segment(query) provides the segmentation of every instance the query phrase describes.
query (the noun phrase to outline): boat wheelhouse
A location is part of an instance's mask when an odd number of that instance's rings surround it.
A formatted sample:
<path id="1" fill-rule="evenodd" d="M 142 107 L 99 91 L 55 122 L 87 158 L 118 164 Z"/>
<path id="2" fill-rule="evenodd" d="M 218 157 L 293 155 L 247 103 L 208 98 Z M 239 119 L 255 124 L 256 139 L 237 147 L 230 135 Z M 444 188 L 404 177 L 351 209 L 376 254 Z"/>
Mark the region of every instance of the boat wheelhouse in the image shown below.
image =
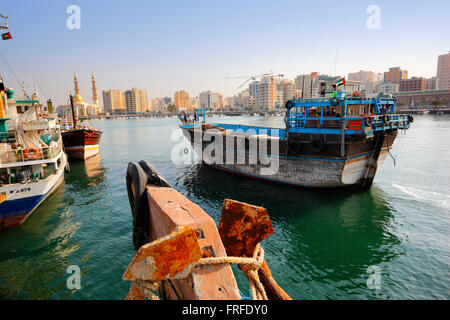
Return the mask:
<path id="1" fill-rule="evenodd" d="M 373 97 L 364 97 L 364 92 L 337 92 L 334 86 L 335 92 L 331 92 L 328 96 L 315 99 L 294 99 L 286 102 L 285 128 L 275 128 L 219 123 L 182 123 L 181 128 L 204 163 L 218 169 L 254 178 L 285 184 L 307 187 L 338 187 L 358 185 L 364 189 L 370 189 L 377 170 L 382 164 L 397 135 L 398 130 L 407 130 L 413 120 L 412 116 L 395 113 L 396 98 L 389 94 L 383 94 Z M 277 161 L 276 170 L 267 170 L 267 163 Z"/>

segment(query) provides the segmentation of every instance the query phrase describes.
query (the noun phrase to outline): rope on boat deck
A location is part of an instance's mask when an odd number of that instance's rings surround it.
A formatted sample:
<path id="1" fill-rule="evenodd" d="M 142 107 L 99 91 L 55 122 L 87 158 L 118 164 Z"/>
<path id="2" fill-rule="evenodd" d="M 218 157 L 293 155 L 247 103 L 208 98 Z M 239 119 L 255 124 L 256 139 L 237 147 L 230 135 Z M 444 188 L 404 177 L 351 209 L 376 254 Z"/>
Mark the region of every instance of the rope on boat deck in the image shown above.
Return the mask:
<path id="1" fill-rule="evenodd" d="M 215 257 L 203 258 L 198 261 L 195 267 L 198 266 L 213 265 L 229 263 L 237 264 L 244 273 L 249 281 L 249 285 L 251 293 L 251 300 L 268 300 L 264 287 L 259 278 L 258 271 L 262 266 L 264 259 L 264 250 L 258 243 L 251 258 L 245 257 Z M 158 289 L 160 285 L 160 281 L 153 281 L 139 280 L 135 282 L 136 286 L 140 289 L 142 293 L 152 300 L 159 300 L 159 297 L 152 292 Z"/>

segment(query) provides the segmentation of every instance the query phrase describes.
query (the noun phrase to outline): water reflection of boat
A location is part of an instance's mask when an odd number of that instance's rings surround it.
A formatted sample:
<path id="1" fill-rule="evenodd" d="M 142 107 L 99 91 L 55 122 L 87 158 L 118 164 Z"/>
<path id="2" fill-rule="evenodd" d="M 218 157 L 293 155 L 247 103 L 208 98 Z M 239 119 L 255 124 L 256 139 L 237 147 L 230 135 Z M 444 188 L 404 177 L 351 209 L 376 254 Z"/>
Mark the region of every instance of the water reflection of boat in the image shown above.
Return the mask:
<path id="1" fill-rule="evenodd" d="M 86 175 L 90 178 L 95 178 L 102 174 L 104 170 L 104 169 L 101 165 L 101 158 L 99 154 L 96 155 L 85 160 L 85 169 Z"/>
<path id="2" fill-rule="evenodd" d="M 69 187 L 73 186 L 76 189 L 80 191 L 85 190 L 90 190 L 88 188 L 99 184 L 105 180 L 105 175 L 104 177 L 105 169 L 101 163 L 101 158 L 99 154 L 96 155 L 82 162 L 73 162 L 70 167 L 71 170 L 70 173 L 66 179 Z"/>
<path id="3" fill-rule="evenodd" d="M 243 180 L 235 176 L 217 172 L 206 165 L 197 165 L 188 168 L 184 175 L 178 178 L 176 188 L 185 189 L 192 199 L 207 210 L 217 220 L 219 216 L 221 200 L 224 195 L 235 198 L 240 201 L 251 202 L 264 207 L 271 213 L 271 220 L 274 226 L 277 241 L 272 243 L 266 250 L 271 252 L 270 260 L 280 262 L 273 266 L 273 273 L 301 273 L 301 279 L 290 282 L 289 278 L 280 279 L 280 286 L 285 286 L 297 293 L 295 299 L 351 298 L 350 291 L 361 292 L 361 296 L 371 295 L 366 286 L 367 268 L 372 265 L 380 266 L 397 258 L 401 253 L 400 245 L 401 241 L 394 230 L 394 212 L 387 201 L 390 197 L 376 185 L 368 192 L 356 192 L 345 189 L 336 189 L 332 192 L 319 189 L 293 189 L 282 185 L 262 184 L 250 179 Z M 311 282 L 320 283 L 315 289 Z M 308 296 L 312 291 L 321 289 Z"/>

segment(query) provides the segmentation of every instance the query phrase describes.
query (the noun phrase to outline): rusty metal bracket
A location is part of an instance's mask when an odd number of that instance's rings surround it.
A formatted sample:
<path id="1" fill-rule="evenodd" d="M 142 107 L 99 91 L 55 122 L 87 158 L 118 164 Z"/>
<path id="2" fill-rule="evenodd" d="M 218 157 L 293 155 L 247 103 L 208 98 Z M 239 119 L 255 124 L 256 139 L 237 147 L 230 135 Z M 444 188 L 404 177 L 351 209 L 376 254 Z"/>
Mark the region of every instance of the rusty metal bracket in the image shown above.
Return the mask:
<path id="1" fill-rule="evenodd" d="M 228 256 L 245 257 L 251 257 L 258 243 L 259 243 L 274 232 L 269 216 L 265 208 L 229 199 L 225 199 L 222 208 L 222 213 L 219 225 L 219 233 L 226 250 Z M 288 294 L 276 283 L 265 260 L 258 272 L 261 282 L 265 289 L 269 299 L 278 300 L 292 300 Z"/>

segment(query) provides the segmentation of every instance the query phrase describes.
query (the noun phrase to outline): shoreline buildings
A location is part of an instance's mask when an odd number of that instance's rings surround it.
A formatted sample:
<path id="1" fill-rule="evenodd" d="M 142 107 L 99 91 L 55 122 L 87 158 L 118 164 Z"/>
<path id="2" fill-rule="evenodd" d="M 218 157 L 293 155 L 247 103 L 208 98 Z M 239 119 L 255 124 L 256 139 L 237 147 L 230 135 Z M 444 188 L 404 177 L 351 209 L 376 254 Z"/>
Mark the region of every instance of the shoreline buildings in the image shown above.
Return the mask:
<path id="1" fill-rule="evenodd" d="M 191 106 L 191 102 L 189 96 L 189 95 L 186 91 L 182 90 L 180 91 L 176 91 L 174 94 L 174 103 L 176 108 L 180 111 L 187 111 L 192 109 Z"/>
<path id="2" fill-rule="evenodd" d="M 116 90 L 111 89 L 107 90 L 102 90 L 104 111 L 110 113 L 108 114 L 119 113 L 126 113 L 125 93 L 120 90 Z"/>
<path id="3" fill-rule="evenodd" d="M 147 91 L 135 88 L 133 88 L 125 91 L 113 89 L 104 90 L 102 91 L 103 99 L 104 111 L 111 114 L 118 113 L 141 113 L 150 111 L 147 95 Z"/>
<path id="4" fill-rule="evenodd" d="M 436 75 L 438 86 L 436 86 L 440 89 L 450 89 L 450 51 L 449 53 L 441 55 L 438 56 L 437 74 Z"/>
<path id="5" fill-rule="evenodd" d="M 132 89 L 125 91 L 125 96 L 126 108 L 128 113 L 137 113 L 148 112 L 150 111 L 148 101 L 147 95 L 147 91 L 135 88 L 132 88 Z"/>
<path id="6" fill-rule="evenodd" d="M 212 110 L 223 109 L 223 96 L 219 93 L 213 92 L 210 90 L 206 91 L 199 94 L 199 102 L 198 102 L 200 107 L 203 108 L 211 109 Z"/>

